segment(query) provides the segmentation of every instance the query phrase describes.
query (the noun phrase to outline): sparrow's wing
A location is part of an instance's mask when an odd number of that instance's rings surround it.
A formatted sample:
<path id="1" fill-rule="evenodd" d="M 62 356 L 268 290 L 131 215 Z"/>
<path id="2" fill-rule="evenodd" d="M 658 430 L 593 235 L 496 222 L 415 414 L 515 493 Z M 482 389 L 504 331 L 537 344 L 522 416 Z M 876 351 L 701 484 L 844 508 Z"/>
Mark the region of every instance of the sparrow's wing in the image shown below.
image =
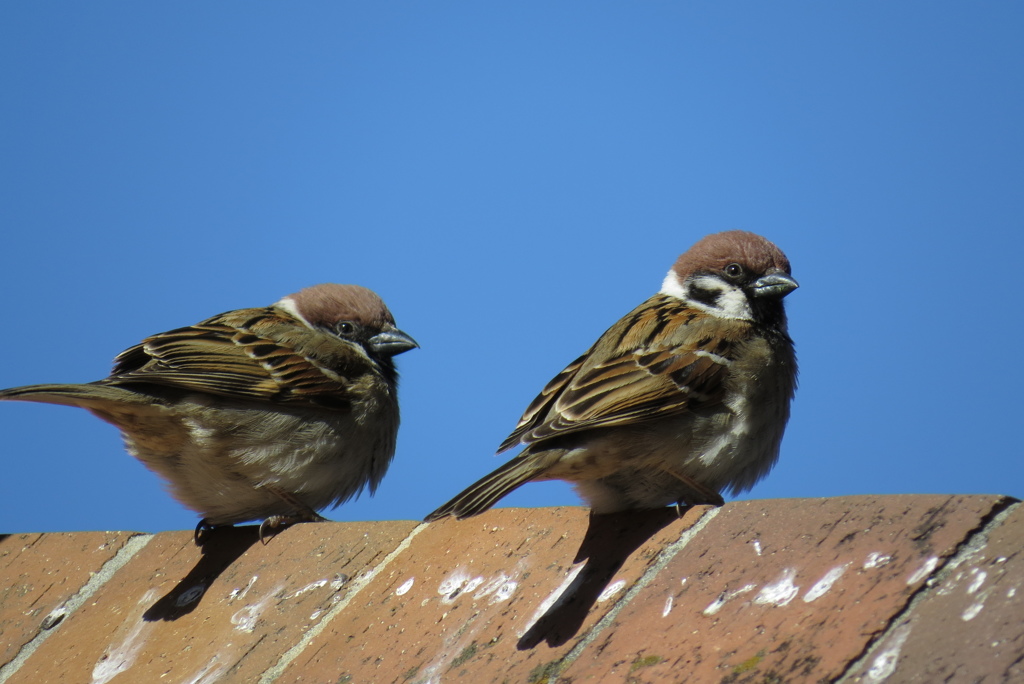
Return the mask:
<path id="1" fill-rule="evenodd" d="M 284 324 L 294 333 L 296 322 L 286 319 L 272 308 L 234 311 L 217 316 L 195 325 L 155 335 L 124 351 L 117 358 L 109 383 L 119 385 L 142 383 L 153 384 L 234 398 L 309 403 L 339 407 L 348 405 L 347 388 L 344 378 L 291 347 L 283 345 L 272 333 Z"/>
<path id="2" fill-rule="evenodd" d="M 543 421 L 543 418 L 565 388 L 582 366 L 590 353 L 590 349 L 553 378 L 527 408 L 515 429 L 510 436 L 505 439 L 498 449 L 499 453 L 519 443 L 524 435 Z"/>
<path id="3" fill-rule="evenodd" d="M 502 445 L 501 451 L 521 442 L 527 444 L 583 430 L 625 425 L 660 417 L 681 414 L 697 406 L 708 406 L 722 401 L 732 345 L 716 331 L 714 335 L 706 328 L 707 318 L 682 309 L 683 303 L 663 301 L 660 306 L 651 306 L 649 300 L 606 332 L 590 351 L 557 376 L 534 402 L 510 437 Z"/>
<path id="4" fill-rule="evenodd" d="M 634 353 L 604 363 L 575 378 L 556 400 L 550 419 L 531 430 L 524 441 L 531 442 L 584 429 L 625 425 L 662 416 L 686 412 L 696 404 L 704 405 L 720 402 L 723 392 L 722 382 L 727 367 L 710 356 L 700 355 L 693 351 L 680 353 L 676 349 L 650 352 Z"/>

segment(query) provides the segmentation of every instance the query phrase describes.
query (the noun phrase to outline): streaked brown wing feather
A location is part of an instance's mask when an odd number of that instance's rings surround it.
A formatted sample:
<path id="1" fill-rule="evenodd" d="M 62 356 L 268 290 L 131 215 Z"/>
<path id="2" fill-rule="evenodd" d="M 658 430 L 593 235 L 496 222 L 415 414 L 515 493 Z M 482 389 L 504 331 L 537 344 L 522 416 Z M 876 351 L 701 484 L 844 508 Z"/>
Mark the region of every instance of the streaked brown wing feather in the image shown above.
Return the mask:
<path id="1" fill-rule="evenodd" d="M 569 366 L 550 383 L 527 411 L 516 430 L 502 445 L 501 451 L 518 443 L 528 444 L 583 430 L 624 425 L 670 415 L 682 414 L 696 405 L 706 406 L 722 401 L 728 361 L 718 335 L 697 335 L 696 331 L 706 319 L 693 313 L 681 302 L 657 295 L 608 330 L 589 352 Z M 716 350 L 704 349 L 701 344 L 717 344 Z M 653 339 L 664 340 L 661 346 L 652 346 Z"/>
<path id="2" fill-rule="evenodd" d="M 574 379 L 554 403 L 552 417 L 524 435 L 523 442 L 530 443 L 581 430 L 624 425 L 687 411 L 695 403 L 705 404 L 721 400 L 721 381 L 727 367 L 692 352 L 678 353 L 667 350 L 657 354 L 663 357 L 659 366 L 646 363 L 648 354 L 630 354 L 597 367 Z M 619 391 L 628 385 L 629 391 Z"/>
<path id="3" fill-rule="evenodd" d="M 273 333 L 275 326 L 285 322 L 294 325 L 294 321 L 284 321 L 281 314 L 271 308 L 229 312 L 194 325 L 151 336 L 118 356 L 110 381 L 114 384 L 142 382 L 235 398 L 337 404 L 346 402 L 344 381 L 337 374 L 323 368 L 306 356 L 282 344 Z"/>
<path id="4" fill-rule="evenodd" d="M 530 404 L 519 421 L 515 429 L 503 442 L 498 449 L 499 453 L 519 443 L 522 436 L 531 430 L 536 428 L 568 383 L 579 370 L 591 352 L 587 351 L 564 369 L 547 384 L 542 391 Z"/>

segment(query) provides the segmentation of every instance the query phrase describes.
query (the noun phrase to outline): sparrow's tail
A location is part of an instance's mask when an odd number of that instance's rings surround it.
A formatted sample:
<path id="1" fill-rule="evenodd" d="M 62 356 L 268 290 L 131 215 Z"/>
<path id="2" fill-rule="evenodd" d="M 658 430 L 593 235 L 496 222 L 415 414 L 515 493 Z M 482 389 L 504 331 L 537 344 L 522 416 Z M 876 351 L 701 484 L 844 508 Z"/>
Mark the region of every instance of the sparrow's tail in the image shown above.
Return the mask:
<path id="1" fill-rule="evenodd" d="M 431 522 L 452 515 L 459 519 L 477 515 L 491 508 L 498 500 L 537 476 L 549 465 L 545 460 L 537 457 L 541 454 L 523 453 L 506 463 L 496 470 L 482 478 L 426 517 L 424 521 Z"/>
<path id="2" fill-rule="evenodd" d="M 116 387 L 99 384 L 42 384 L 0 390 L 0 400 L 10 400 L 27 401 L 65 405 L 90 409 L 108 405 L 112 402 L 138 401 L 139 397 L 136 393 Z"/>

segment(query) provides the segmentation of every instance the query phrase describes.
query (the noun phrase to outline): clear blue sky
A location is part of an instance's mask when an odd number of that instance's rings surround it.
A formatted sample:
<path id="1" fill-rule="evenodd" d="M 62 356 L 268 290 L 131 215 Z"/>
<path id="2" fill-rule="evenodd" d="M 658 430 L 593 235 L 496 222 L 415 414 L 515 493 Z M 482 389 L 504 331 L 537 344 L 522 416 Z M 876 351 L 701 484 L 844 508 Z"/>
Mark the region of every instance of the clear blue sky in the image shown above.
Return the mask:
<path id="1" fill-rule="evenodd" d="M 5 3 L 0 9 L 0 280 L 5 323 L 0 340 L 0 386 L 99 380 L 115 355 L 146 335 L 192 323 L 225 310 L 268 304 L 305 286 L 326 281 L 361 284 L 376 290 L 422 347 L 399 357 L 403 421 L 396 460 L 378 493 L 325 513 L 335 520 L 417 519 L 503 461 L 492 454 L 537 391 L 613 322 L 658 289 L 673 259 L 704 234 L 736 227 L 762 233 L 788 253 L 802 287 L 786 300 L 803 372 L 780 463 L 746 498 L 949 492 L 1024 495 L 1024 459 L 1020 444 L 1022 368 L 1021 258 L 1024 242 L 1024 6 L 1016 3 L 380 3 L 56 3 Z M 190 529 L 198 519 L 163 492 L 159 480 L 124 452 L 116 430 L 80 409 L 6 402 L 0 404 L 4 477 L 0 478 L 0 532 L 106 529 Z M 578 503 L 569 485 L 526 485 L 501 505 L 544 506 Z"/>

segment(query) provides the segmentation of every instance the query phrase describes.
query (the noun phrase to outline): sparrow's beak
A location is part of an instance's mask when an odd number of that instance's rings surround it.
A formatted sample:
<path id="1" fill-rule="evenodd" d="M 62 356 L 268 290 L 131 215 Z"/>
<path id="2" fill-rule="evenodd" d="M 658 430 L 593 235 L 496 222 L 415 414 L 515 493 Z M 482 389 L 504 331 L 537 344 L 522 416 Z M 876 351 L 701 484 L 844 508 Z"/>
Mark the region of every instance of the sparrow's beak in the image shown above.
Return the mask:
<path id="1" fill-rule="evenodd" d="M 758 297 L 764 297 L 781 298 L 788 294 L 799 287 L 798 283 L 789 275 L 782 273 L 770 273 L 760 278 L 753 283 L 751 287 L 753 296 Z"/>
<path id="2" fill-rule="evenodd" d="M 368 346 L 376 353 L 385 356 L 393 356 L 415 348 L 419 347 L 418 343 L 408 335 L 400 330 L 396 329 L 381 332 L 368 339 Z"/>

